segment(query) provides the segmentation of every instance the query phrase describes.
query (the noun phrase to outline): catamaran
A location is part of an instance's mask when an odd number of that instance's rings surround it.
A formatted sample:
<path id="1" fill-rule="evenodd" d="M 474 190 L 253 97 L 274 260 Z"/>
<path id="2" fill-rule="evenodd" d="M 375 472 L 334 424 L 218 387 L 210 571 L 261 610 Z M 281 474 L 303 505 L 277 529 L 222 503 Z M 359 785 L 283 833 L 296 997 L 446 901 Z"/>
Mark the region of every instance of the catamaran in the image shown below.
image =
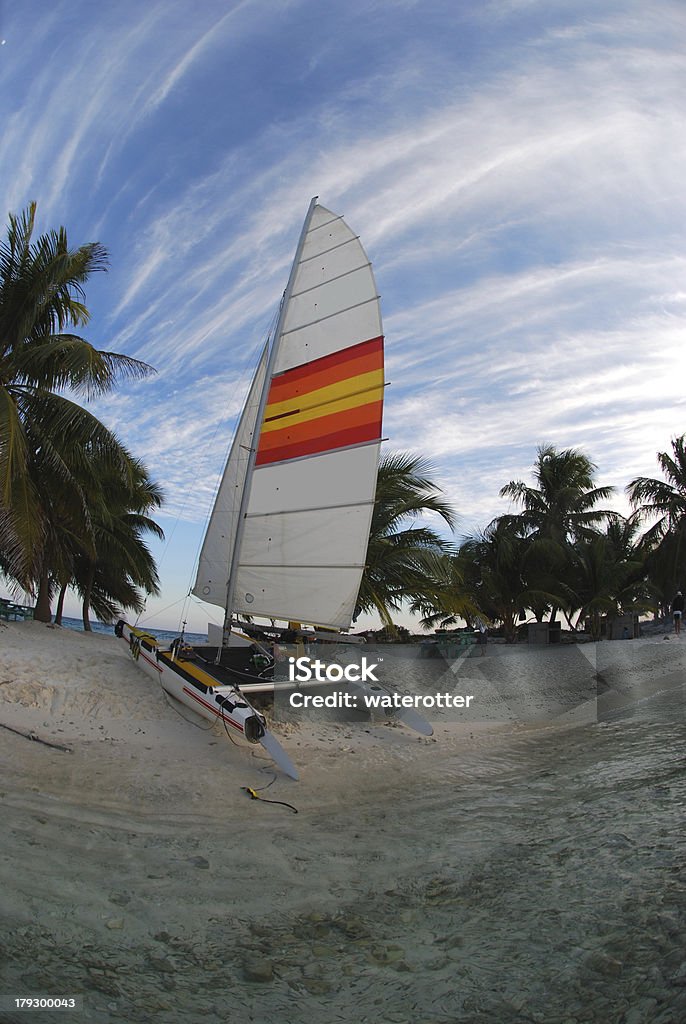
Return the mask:
<path id="1" fill-rule="evenodd" d="M 151 634 L 120 621 L 114 631 L 128 643 L 135 660 L 172 696 L 210 720 L 220 720 L 253 743 L 261 743 L 285 773 L 297 779 L 297 770 L 246 695 L 275 689 L 273 641 L 295 637 L 301 624 L 313 624 L 315 639 L 331 639 L 351 626 L 365 560 L 375 493 L 381 435 L 384 384 L 383 339 L 379 298 L 371 265 L 361 243 L 342 218 L 319 204 L 314 198 L 308 209 L 273 335 L 265 345 L 240 418 L 204 538 L 193 595 L 224 609 L 224 628 L 210 628 L 207 646 L 189 645 L 180 637 L 165 650 Z M 399 715 L 409 725 L 428 735 L 433 730 L 416 712 Z M 271 626 L 256 627 L 255 618 L 270 620 Z M 291 624 L 281 630 L 274 625 L 276 620 Z"/>

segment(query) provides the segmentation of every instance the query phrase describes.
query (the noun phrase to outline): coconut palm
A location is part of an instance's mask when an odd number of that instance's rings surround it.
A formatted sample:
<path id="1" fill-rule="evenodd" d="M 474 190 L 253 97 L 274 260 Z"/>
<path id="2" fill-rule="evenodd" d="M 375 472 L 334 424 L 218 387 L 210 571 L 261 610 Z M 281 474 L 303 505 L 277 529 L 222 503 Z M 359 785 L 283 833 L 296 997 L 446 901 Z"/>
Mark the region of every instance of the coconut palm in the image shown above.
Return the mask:
<path id="1" fill-rule="evenodd" d="M 466 591 L 478 608 L 482 619 L 502 624 L 506 642 L 514 643 L 516 639 L 517 621 L 525 609 L 559 602 L 561 598 L 559 590 L 551 591 L 532 587 L 529 577 L 529 559 L 532 542 L 521 530 L 516 516 L 502 516 L 492 521 L 484 531 L 465 540 L 459 548 L 458 558 L 463 567 L 463 574 Z M 539 576 L 537 586 L 543 586 L 543 577 Z"/>
<path id="2" fill-rule="evenodd" d="M 578 611 L 577 626 L 588 618 L 592 639 L 599 640 L 601 631 L 601 615 L 606 614 L 617 614 L 622 610 L 647 610 L 651 603 L 645 580 L 644 564 L 636 545 L 637 520 L 633 517 L 627 519 L 617 514 L 607 524 L 606 531 L 580 540 L 574 545 L 571 570 L 568 579 L 567 606 Z"/>
<path id="3" fill-rule="evenodd" d="M 555 573 L 562 584 L 570 563 L 572 546 L 575 541 L 593 537 L 595 527 L 613 514 L 609 511 L 595 508 L 598 502 L 606 500 L 613 492 L 613 487 L 596 487 L 594 481 L 595 466 L 585 454 L 576 449 L 557 450 L 553 445 L 539 446 L 533 475 L 537 486 L 530 486 L 521 481 L 511 481 L 501 489 L 500 495 L 512 499 L 524 508 L 516 517 L 522 533 L 532 540 L 529 553 L 529 575 L 532 591 L 553 592 L 558 588 L 551 586 L 551 572 Z M 555 616 L 558 604 L 554 600 L 551 605 L 551 622 Z M 541 618 L 544 607 L 533 608 Z"/>
<path id="4" fill-rule="evenodd" d="M 50 423 L 46 427 L 40 413 L 27 425 L 27 436 L 31 437 L 34 445 L 26 465 L 26 479 L 35 492 L 34 511 L 40 518 L 41 529 L 33 544 L 29 569 L 22 577 L 10 568 L 4 571 L 27 589 L 32 588 L 36 595 L 35 617 L 40 621 L 49 621 L 52 598 L 57 588 L 72 576 L 75 553 L 83 551 L 86 545 L 95 546 L 94 523 L 110 507 L 111 499 L 106 482 L 108 477 L 120 478 L 124 487 L 130 476 L 131 457 L 115 436 L 101 426 L 96 432 L 76 430 L 70 438 L 57 437 L 54 441 Z M 90 413 L 78 422 L 87 423 Z M 103 445 L 101 437 L 104 432 L 107 438 Z"/>
<path id="5" fill-rule="evenodd" d="M 70 249 L 64 227 L 34 238 L 36 206 L 33 202 L 21 216 L 10 215 L 6 239 L 0 243 L 0 558 L 3 571 L 27 591 L 46 584 L 46 551 L 57 516 L 64 513 L 66 498 L 72 511 L 78 510 L 85 524 L 90 516 L 77 481 L 93 452 L 121 468 L 126 459 L 118 439 L 96 419 L 67 395 L 91 397 L 106 392 L 122 377 L 138 378 L 152 371 L 147 365 L 129 357 L 96 349 L 71 330 L 88 324 L 83 287 L 90 275 L 106 269 L 107 253 L 98 242 Z"/>
<path id="6" fill-rule="evenodd" d="M 656 520 L 642 538 L 642 546 L 648 557 L 647 567 L 653 582 L 658 590 L 663 610 L 667 609 L 674 593 L 686 575 L 686 441 L 683 435 L 672 440 L 672 454 L 658 451 L 657 459 L 665 479 L 638 477 L 627 486 L 627 493 L 640 521 Z"/>
<path id="7" fill-rule="evenodd" d="M 446 627 L 457 625 L 464 620 L 470 628 L 477 618 L 489 617 L 483 612 L 476 595 L 475 578 L 478 574 L 465 546 L 456 552 L 449 551 L 436 554 L 431 572 L 427 574 L 427 583 L 430 578 L 435 583 L 425 594 L 411 603 L 410 611 L 421 616 L 421 625 L 426 628 Z"/>
<path id="8" fill-rule="evenodd" d="M 364 612 L 377 611 L 386 626 L 392 625 L 391 612 L 400 610 L 404 602 L 410 603 L 435 602 L 444 583 L 439 556 L 450 549 L 450 544 L 421 519 L 427 515 L 438 516 L 452 529 L 456 520 L 455 512 L 444 499 L 432 479 L 432 469 L 424 459 L 404 453 L 388 453 L 382 458 L 379 468 L 366 562 L 354 617 Z"/>
<path id="9" fill-rule="evenodd" d="M 609 498 L 613 492 L 613 487 L 596 487 L 594 483 L 595 466 L 585 454 L 576 449 L 557 450 L 553 445 L 538 447 L 534 473 L 537 488 L 527 485 L 521 481 L 512 481 L 501 488 L 500 495 L 509 497 L 524 507 L 518 517 L 531 535 L 542 538 L 547 538 L 560 545 L 588 534 L 591 529 L 611 515 L 610 511 L 594 509 L 597 502 Z"/>
<path id="10" fill-rule="evenodd" d="M 158 486 L 152 482 L 140 460 L 129 457 L 126 475 L 114 474 L 109 466 L 103 466 L 97 476 L 99 493 L 92 502 L 91 535 L 76 546 L 71 583 L 81 597 L 84 630 L 90 630 L 89 616 L 91 608 L 101 621 L 109 622 L 124 609 L 142 612 L 145 603 L 141 590 L 147 595 L 159 593 L 159 580 L 154 560 L 143 538 L 148 533 L 163 540 L 164 532 L 146 513 L 162 504 L 162 494 Z"/>

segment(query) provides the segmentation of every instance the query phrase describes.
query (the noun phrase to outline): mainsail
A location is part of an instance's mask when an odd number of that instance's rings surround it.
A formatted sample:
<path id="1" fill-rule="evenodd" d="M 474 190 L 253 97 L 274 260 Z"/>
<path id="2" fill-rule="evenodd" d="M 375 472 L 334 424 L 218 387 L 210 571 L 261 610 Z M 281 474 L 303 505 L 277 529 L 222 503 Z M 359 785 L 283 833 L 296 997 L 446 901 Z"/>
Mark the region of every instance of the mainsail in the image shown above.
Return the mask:
<path id="1" fill-rule="evenodd" d="M 262 359 L 242 417 L 206 534 L 194 593 L 200 598 L 249 615 L 298 621 L 344 629 L 350 625 L 363 571 L 374 499 L 381 432 L 384 379 L 382 330 L 379 301 L 371 265 L 359 240 L 340 217 L 313 201 L 304 226 L 268 361 Z"/>

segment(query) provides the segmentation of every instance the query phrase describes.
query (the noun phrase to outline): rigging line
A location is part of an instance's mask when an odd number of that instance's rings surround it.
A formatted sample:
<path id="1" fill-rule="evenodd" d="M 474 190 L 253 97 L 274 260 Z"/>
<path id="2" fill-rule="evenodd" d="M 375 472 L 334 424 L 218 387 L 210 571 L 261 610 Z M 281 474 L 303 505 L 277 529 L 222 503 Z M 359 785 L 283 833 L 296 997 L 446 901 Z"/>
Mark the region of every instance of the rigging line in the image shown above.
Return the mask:
<path id="1" fill-rule="evenodd" d="M 188 724 L 190 724 L 204 732 L 209 732 L 214 729 L 217 723 L 216 720 L 210 723 L 208 727 L 195 722 L 185 716 L 174 704 L 179 702 L 172 703 L 172 700 L 160 682 L 160 687 L 167 703 Z"/>
<path id="2" fill-rule="evenodd" d="M 227 726 L 226 719 L 222 713 L 221 720 L 225 731 L 232 744 L 236 746 L 240 746 L 241 745 L 237 742 L 229 731 Z M 220 705 L 219 705 L 222 712 L 225 710 L 225 706 L 229 701 L 228 695 Z"/>
<path id="3" fill-rule="evenodd" d="M 192 602 L 198 605 L 205 603 L 193 593 L 192 590 L 189 590 L 184 600 L 188 602 Z M 221 625 L 221 624 L 212 612 L 208 611 L 204 609 L 208 619 L 210 619 L 214 624 Z"/>
<path id="4" fill-rule="evenodd" d="M 180 602 L 185 602 L 186 598 L 180 598 L 163 608 L 154 612 L 153 618 L 164 613 L 168 610 L 176 607 Z M 150 622 L 151 617 L 147 617 L 146 619 L 141 620 L 141 625 L 143 625 Z M 134 624 L 136 626 L 139 624 L 140 617 L 143 613 L 142 611 L 137 617 Z M 165 629 L 164 632 L 168 632 Z"/>
<path id="5" fill-rule="evenodd" d="M 273 758 L 264 758 L 259 755 L 254 751 L 252 751 L 252 757 L 256 760 L 265 762 L 269 762 L 262 765 L 258 770 L 261 771 L 271 770 L 271 769 L 275 762 L 274 762 Z"/>

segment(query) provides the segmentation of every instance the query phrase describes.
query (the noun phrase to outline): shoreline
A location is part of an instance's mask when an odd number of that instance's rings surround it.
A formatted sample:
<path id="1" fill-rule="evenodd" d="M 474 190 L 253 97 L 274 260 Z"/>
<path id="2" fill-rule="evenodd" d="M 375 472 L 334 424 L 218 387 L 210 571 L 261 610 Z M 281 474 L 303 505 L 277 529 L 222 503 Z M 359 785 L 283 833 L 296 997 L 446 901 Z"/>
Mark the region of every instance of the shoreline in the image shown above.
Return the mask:
<path id="1" fill-rule="evenodd" d="M 651 697 L 666 686 L 679 685 L 686 662 L 686 642 L 666 644 L 650 637 L 625 643 L 619 641 L 579 647 L 492 646 L 484 658 L 476 651 L 447 663 L 407 661 L 401 645 L 391 645 L 390 677 L 407 681 L 408 671 L 417 673 L 411 696 L 396 696 L 396 704 L 435 700 L 435 709 L 425 711 L 435 730 L 432 737 L 423 737 L 384 714 L 339 721 L 318 713 L 297 720 L 283 719 L 276 707 L 269 725 L 302 772 L 301 784 L 276 774 L 279 787 L 307 790 L 309 800 L 327 788 L 318 777 L 335 755 L 349 755 L 331 783 L 344 794 L 364 776 L 366 789 L 388 783 L 384 773 L 407 770 L 418 775 L 431 774 L 432 759 L 487 750 L 530 732 L 572 728 L 600 721 L 633 701 Z M 0 724 L 50 744 L 69 746 L 68 760 L 81 766 L 87 780 L 89 759 L 102 757 L 113 766 L 122 752 L 122 778 L 129 778 L 125 762 L 160 761 L 168 783 L 182 794 L 182 781 L 191 764 L 212 783 L 218 772 L 245 785 L 270 763 L 261 747 L 231 740 L 218 723 L 213 726 L 173 700 L 140 671 L 121 642 L 102 633 L 88 633 L 32 622 L 0 624 Z M 151 780 L 162 775 L 157 771 L 146 776 L 154 800 L 157 794 Z M 56 762 L 65 759 L 66 752 L 54 750 Z M 16 741 L 30 746 L 26 738 L 15 733 Z M 13 733 L 0 729 L 6 743 Z M 463 695 L 475 695 L 469 705 Z"/>

